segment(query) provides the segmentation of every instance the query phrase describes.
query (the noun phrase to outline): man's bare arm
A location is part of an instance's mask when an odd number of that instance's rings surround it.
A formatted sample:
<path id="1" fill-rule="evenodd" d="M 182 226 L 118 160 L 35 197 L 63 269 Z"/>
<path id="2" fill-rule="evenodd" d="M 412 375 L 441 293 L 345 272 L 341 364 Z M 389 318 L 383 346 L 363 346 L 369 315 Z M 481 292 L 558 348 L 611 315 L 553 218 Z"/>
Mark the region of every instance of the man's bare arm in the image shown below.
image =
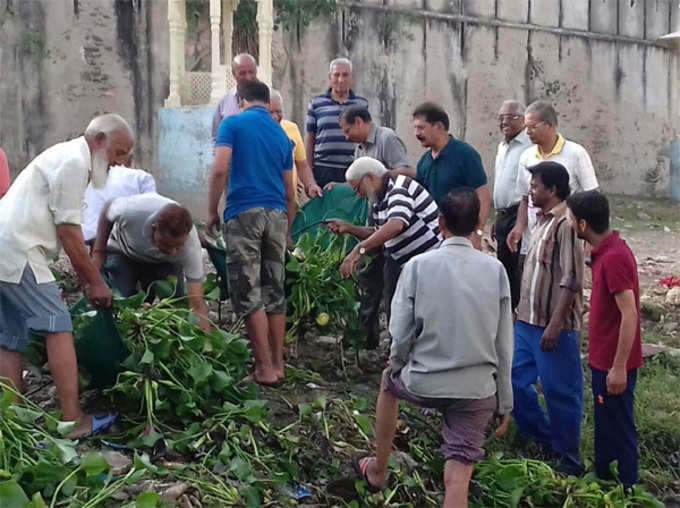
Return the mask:
<path id="1" fill-rule="evenodd" d="M 304 140 L 305 149 L 307 160 L 308 166 L 313 173 L 314 165 L 314 149 L 316 138 L 316 134 L 312 132 L 306 132 Z"/>
<path id="2" fill-rule="evenodd" d="M 211 330 L 211 326 L 209 322 L 207 305 L 205 303 L 203 287 L 201 282 L 187 284 L 187 290 L 189 301 L 189 306 L 192 312 L 198 316 L 200 320 L 199 323 L 199 327 L 205 331 L 209 332 Z"/>
<path id="3" fill-rule="evenodd" d="M 308 160 L 295 162 L 298 174 L 298 177 L 302 183 L 306 194 L 309 198 L 320 197 L 323 195 L 322 190 L 318 186 L 311 170 Z"/>
<path id="4" fill-rule="evenodd" d="M 107 215 L 112 202 L 112 200 L 108 200 L 105 204 L 101 212 L 98 223 L 97 235 L 93 246 L 92 257 L 93 262 L 98 271 L 101 270 L 106 258 L 106 248 L 113 226 L 113 222 L 108 219 Z"/>
<path id="5" fill-rule="evenodd" d="M 284 172 L 284 181 L 286 196 L 287 222 L 287 243 L 291 244 L 292 242 L 291 235 L 292 227 L 296 212 L 295 207 L 295 187 L 296 183 L 294 181 L 292 169 Z"/>
<path id="6" fill-rule="evenodd" d="M 231 147 L 221 146 L 216 148 L 214 161 L 211 170 L 209 188 L 209 193 L 208 222 L 206 226 L 208 234 L 213 234 L 214 230 L 219 224 L 218 208 L 220 199 L 225 191 L 228 179 L 230 163 L 233 151 Z"/>
<path id="7" fill-rule="evenodd" d="M 61 244 L 70 260 L 73 267 L 80 281 L 84 288 L 87 299 L 94 305 L 98 307 L 110 307 L 112 299 L 112 294 L 108 287 L 104 282 L 99 271 L 92 262 L 88 254 L 88 249 L 83 239 L 82 230 L 80 225 L 63 224 L 57 226 L 57 235 Z"/>
<path id="8" fill-rule="evenodd" d="M 528 196 L 524 196 L 520 203 L 517 214 L 516 224 L 508 235 L 506 241 L 508 247 L 511 252 L 517 252 L 521 240 L 524 232 L 526 230 L 528 223 Z"/>
<path id="9" fill-rule="evenodd" d="M 371 250 L 384 245 L 389 240 L 396 237 L 403 232 L 407 225 L 401 219 L 390 219 L 382 226 L 365 240 L 360 243 L 367 250 Z"/>
<path id="10" fill-rule="evenodd" d="M 478 223 L 477 228 L 483 230 L 487 223 L 491 204 L 491 197 L 489 188 L 486 184 L 475 189 L 480 201 L 480 210 Z"/>

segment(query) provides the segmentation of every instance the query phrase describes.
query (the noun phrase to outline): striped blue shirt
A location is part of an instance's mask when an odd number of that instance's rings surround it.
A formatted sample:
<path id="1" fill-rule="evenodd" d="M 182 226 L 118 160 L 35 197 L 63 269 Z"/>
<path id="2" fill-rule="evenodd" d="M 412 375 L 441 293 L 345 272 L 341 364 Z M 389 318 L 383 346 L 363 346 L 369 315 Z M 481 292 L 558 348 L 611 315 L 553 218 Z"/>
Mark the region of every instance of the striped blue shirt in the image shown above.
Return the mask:
<path id="1" fill-rule="evenodd" d="M 314 154 L 314 168 L 323 167 L 344 170 L 350 165 L 354 158 L 355 143 L 347 140 L 339 124 L 339 117 L 344 108 L 354 105 L 360 105 L 368 108 L 368 102 L 365 98 L 357 96 L 351 90 L 347 101 L 340 103 L 333 99 L 330 87 L 326 93 L 315 97 L 310 101 L 307 114 L 306 131 L 316 135 Z"/>

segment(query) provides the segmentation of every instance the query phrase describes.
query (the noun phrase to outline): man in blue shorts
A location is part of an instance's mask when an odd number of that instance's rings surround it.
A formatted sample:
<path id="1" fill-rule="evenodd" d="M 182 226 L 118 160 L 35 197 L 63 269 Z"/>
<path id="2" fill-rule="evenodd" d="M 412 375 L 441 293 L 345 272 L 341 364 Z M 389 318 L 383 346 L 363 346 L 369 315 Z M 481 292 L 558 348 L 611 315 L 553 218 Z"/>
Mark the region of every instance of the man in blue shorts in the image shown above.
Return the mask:
<path id="1" fill-rule="evenodd" d="M 247 328 L 255 359 L 254 382 L 265 385 L 276 385 L 284 380 L 283 344 L 285 336 L 286 304 L 284 289 L 285 265 L 285 251 L 295 213 L 295 203 L 293 169 L 293 145 L 283 130 L 272 117 L 269 110 L 270 92 L 266 84 L 258 81 L 239 84 L 238 93 L 242 113 L 225 119 L 220 126 L 217 137 L 214 163 L 211 171 L 208 232 L 219 226 L 218 204 L 228 182 L 228 192 L 224 214 L 224 230 L 227 247 L 226 253 L 232 306 L 237 314 L 246 318 Z"/>

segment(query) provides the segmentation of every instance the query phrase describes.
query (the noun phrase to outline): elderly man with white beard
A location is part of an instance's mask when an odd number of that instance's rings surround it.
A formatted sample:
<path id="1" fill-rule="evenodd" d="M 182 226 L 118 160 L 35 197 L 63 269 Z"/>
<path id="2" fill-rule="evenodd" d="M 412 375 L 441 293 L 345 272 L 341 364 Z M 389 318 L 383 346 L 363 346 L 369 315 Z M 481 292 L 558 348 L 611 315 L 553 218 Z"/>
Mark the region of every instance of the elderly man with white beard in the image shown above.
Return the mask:
<path id="1" fill-rule="evenodd" d="M 384 247 L 386 261 L 383 268 L 383 299 L 389 321 L 391 313 L 391 303 L 401 271 L 405 263 L 415 256 L 438 246 L 442 240 L 438 222 L 439 210 L 436 203 L 426 189 L 416 181 L 404 175 L 392 175 L 379 160 L 369 157 L 360 157 L 351 164 L 345 174 L 346 182 L 362 197 L 368 199 L 373 226 L 366 227 L 356 226 L 338 219 L 327 220 L 326 225 L 334 234 L 350 234 L 361 240 L 347 256 L 340 267 L 342 277 L 349 278 L 368 251 Z"/>
<path id="2" fill-rule="evenodd" d="M 94 118 L 87 127 L 83 136 L 52 146 L 41 153 L 21 172 L 8 192 L 0 202 L 0 244 L 2 248 L 0 259 L 0 377 L 8 378 L 20 392 L 23 388 L 21 367 L 22 355 L 28 344 L 29 330 L 45 334 L 48 361 L 64 420 L 76 422 L 70 438 L 78 438 L 93 435 L 107 428 L 116 418 L 112 415 L 85 415 L 79 404 L 77 362 L 73 342 L 71 318 L 48 264 L 57 257 L 62 246 L 71 261 L 88 301 L 98 309 L 111 306 L 112 295 L 90 258 L 81 230 L 82 214 L 85 190 L 90 180 L 96 189 L 105 185 L 109 168 L 127 160 L 134 146 L 133 131 L 120 115 L 106 114 Z"/>

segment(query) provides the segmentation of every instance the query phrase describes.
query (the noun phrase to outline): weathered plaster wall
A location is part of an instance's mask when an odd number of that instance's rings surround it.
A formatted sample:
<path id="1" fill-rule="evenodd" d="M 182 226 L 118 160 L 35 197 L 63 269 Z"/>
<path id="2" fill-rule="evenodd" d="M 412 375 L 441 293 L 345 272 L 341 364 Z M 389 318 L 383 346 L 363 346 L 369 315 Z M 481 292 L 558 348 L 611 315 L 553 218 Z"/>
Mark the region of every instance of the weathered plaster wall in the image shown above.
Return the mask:
<path id="1" fill-rule="evenodd" d="M 650 44 L 655 38 L 676 29 L 678 2 L 659 0 L 393 0 L 387 10 L 380 0 L 350 3 L 332 20 L 317 21 L 306 31 L 300 43 L 290 34 L 286 36 L 286 51 L 279 63 L 279 79 L 274 82 L 284 92 L 289 116 L 303 123 L 308 98 L 326 88 L 328 62 L 335 56 L 349 56 L 355 64 L 356 92 L 369 98 L 372 115 L 382 124 L 394 127 L 405 141 L 415 162 L 422 152 L 411 131 L 411 111 L 426 98 L 442 103 L 452 117 L 452 134 L 464 138 L 479 150 L 490 177 L 499 135 L 496 123 L 497 110 L 504 99 L 516 98 L 527 103 L 539 97 L 553 100 L 560 114 L 560 132 L 588 148 L 604 189 L 611 192 L 668 194 L 669 148 L 677 129 L 677 57 L 673 50 Z"/>
<path id="2" fill-rule="evenodd" d="M 284 94 L 288 116 L 303 125 L 307 101 L 326 87 L 328 61 L 338 55 L 349 56 L 356 63 L 356 91 L 368 98 L 376 121 L 394 127 L 406 142 L 415 161 L 422 151 L 411 134 L 411 111 L 426 98 L 441 102 L 452 116 L 452 132 L 473 144 L 481 153 L 490 177 L 497 139 L 496 112 L 503 99 L 514 97 L 526 102 L 544 96 L 557 103 L 563 133 L 588 147 L 605 190 L 630 193 L 668 193 L 669 145 L 677 130 L 677 53 L 650 43 L 658 36 L 678 28 L 676 0 L 366 0 L 362 2 L 345 2 L 335 17 L 315 22 L 298 42 L 294 33 L 274 33 L 280 45 L 274 48 L 274 83 Z M 94 114 L 115 110 L 130 120 L 137 132 L 136 165 L 151 170 L 161 181 L 176 178 L 158 163 L 169 158 L 159 152 L 159 111 L 168 92 L 168 37 L 166 0 L 0 0 L 0 145 L 7 152 L 14 175 L 43 148 L 79 133 Z M 198 182 L 210 169 L 196 146 L 185 147 L 196 152 L 196 164 L 185 169 Z"/>
<path id="3" fill-rule="evenodd" d="M 20 171 L 37 153 L 54 143 L 79 135 L 93 116 L 103 112 L 117 112 L 124 116 L 137 132 L 138 142 L 135 152 L 136 164 L 153 170 L 157 135 L 157 109 L 167 94 L 168 81 L 167 58 L 168 39 L 166 2 L 137 0 L 0 0 L 0 145 L 7 153 L 13 173 Z"/>
<path id="4" fill-rule="evenodd" d="M 158 192 L 171 197 L 189 208 L 200 218 L 207 213 L 207 196 L 209 184 L 209 172 L 213 158 L 211 135 L 213 107 L 189 107 L 187 108 L 162 108 L 159 112 L 159 137 L 158 146 L 163 148 L 158 153 L 158 167 L 163 169 L 157 176 Z"/>

